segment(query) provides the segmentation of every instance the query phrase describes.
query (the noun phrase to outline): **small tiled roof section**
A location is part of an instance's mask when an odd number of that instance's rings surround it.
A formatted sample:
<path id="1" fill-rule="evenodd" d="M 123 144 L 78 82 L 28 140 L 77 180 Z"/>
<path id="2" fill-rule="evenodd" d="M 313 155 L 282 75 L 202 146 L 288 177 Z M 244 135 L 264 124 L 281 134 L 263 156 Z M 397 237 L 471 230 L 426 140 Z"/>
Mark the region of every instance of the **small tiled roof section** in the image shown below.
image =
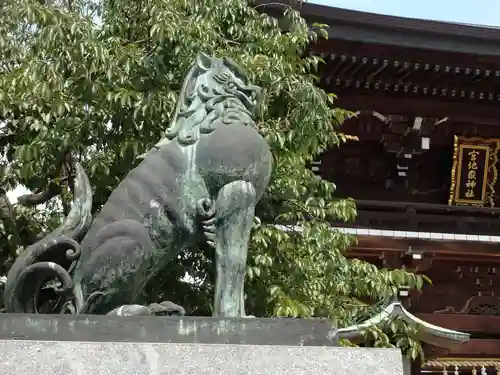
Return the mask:
<path id="1" fill-rule="evenodd" d="M 450 349 L 466 342 L 470 339 L 470 334 L 452 330 L 437 326 L 422 320 L 409 312 L 398 300 L 394 300 L 378 314 L 367 320 L 359 324 L 337 330 L 340 339 L 347 339 L 355 343 L 363 341 L 362 330 L 371 326 L 377 326 L 398 317 L 410 324 L 412 323 L 417 325 L 419 333 L 418 339 L 425 343 L 438 347 Z"/>
<path id="2" fill-rule="evenodd" d="M 476 242 L 488 244 L 496 243 L 500 243 L 500 236 L 482 235 L 462 233 L 446 233 L 413 231 L 391 230 L 368 228 L 332 227 L 332 230 L 337 230 L 343 233 L 361 236 L 382 237 L 387 237 L 397 239 L 414 239 L 435 241 L 472 242 Z"/>

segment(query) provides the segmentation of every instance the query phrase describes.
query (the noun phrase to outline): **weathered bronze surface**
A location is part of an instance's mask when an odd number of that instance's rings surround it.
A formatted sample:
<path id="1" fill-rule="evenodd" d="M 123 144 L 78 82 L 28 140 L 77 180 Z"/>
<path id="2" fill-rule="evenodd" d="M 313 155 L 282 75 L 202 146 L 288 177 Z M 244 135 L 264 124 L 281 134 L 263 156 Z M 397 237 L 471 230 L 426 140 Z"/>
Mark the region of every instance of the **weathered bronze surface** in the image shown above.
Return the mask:
<path id="1" fill-rule="evenodd" d="M 5 305 L 7 312 L 57 312 L 79 314 L 145 315 L 162 313 L 183 315 L 183 307 L 167 302 L 145 306 L 134 304 L 145 285 L 169 262 L 190 245 L 205 242 L 214 248 L 216 256 L 216 279 L 213 315 L 231 317 L 245 316 L 243 293 L 248 243 L 256 203 L 266 189 L 272 169 L 272 157 L 267 143 L 256 130 L 253 115 L 261 97 L 261 89 L 248 83 L 245 75 L 235 63 L 227 59 L 218 59 L 199 54 L 185 80 L 174 116 L 166 135 L 122 181 L 93 220 L 90 213 L 92 198 L 90 184 L 82 167 L 78 164 L 73 208 L 59 229 L 23 251 L 8 274 L 5 290 Z M 56 302 L 44 305 L 44 293 L 57 295 Z"/>

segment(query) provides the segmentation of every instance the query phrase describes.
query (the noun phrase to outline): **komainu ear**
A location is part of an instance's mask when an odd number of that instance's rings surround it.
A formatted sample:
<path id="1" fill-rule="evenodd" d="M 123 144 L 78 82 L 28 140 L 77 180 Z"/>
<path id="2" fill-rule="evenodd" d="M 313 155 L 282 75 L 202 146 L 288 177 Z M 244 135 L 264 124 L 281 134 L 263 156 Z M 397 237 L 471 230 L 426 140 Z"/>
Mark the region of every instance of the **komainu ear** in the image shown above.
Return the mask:
<path id="1" fill-rule="evenodd" d="M 198 67 L 206 71 L 210 70 L 212 67 L 212 58 L 202 52 L 199 52 L 196 59 Z"/>

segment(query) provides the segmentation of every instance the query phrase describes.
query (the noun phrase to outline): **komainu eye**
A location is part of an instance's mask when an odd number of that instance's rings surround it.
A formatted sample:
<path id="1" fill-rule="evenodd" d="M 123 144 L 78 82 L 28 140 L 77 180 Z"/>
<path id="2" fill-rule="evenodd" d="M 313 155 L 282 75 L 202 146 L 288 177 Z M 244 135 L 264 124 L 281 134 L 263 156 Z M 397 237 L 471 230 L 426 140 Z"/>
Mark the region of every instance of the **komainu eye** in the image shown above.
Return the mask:
<path id="1" fill-rule="evenodd" d="M 236 90 L 237 88 L 237 87 L 236 83 L 232 82 L 230 82 L 227 84 L 227 88 L 231 90 Z"/>

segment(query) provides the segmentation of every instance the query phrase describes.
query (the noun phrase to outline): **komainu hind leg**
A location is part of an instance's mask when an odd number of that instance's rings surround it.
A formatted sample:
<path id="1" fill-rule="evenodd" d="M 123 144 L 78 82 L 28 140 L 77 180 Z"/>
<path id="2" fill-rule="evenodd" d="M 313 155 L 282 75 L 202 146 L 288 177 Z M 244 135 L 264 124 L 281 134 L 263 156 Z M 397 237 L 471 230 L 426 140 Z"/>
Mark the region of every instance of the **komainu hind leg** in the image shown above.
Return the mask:
<path id="1" fill-rule="evenodd" d="M 216 215 L 217 219 L 216 230 L 216 279 L 214 309 L 214 316 L 239 317 L 245 316 L 244 301 L 244 283 L 248 249 L 248 243 L 253 221 L 256 202 L 255 190 L 252 184 L 244 181 L 235 181 L 224 186 L 219 192 L 216 202 Z"/>
<path id="2" fill-rule="evenodd" d="M 79 313 L 92 313 L 123 316 L 141 315 L 170 314 L 183 315 L 185 312 L 183 308 L 168 301 L 157 304 L 143 305 L 135 304 L 147 283 L 153 279 L 159 270 L 179 252 L 180 248 L 174 238 L 174 229 L 172 225 L 166 225 L 167 218 L 163 216 L 152 220 L 152 228 L 147 229 L 142 223 L 127 219 L 121 220 L 108 225 L 96 236 L 95 248 L 92 254 L 80 271 L 83 290 L 87 291 L 85 301 L 76 305 L 84 307 L 79 309 Z M 150 236 L 162 236 L 166 238 L 163 249 L 156 247 Z M 157 225 L 161 218 L 163 226 Z"/>

